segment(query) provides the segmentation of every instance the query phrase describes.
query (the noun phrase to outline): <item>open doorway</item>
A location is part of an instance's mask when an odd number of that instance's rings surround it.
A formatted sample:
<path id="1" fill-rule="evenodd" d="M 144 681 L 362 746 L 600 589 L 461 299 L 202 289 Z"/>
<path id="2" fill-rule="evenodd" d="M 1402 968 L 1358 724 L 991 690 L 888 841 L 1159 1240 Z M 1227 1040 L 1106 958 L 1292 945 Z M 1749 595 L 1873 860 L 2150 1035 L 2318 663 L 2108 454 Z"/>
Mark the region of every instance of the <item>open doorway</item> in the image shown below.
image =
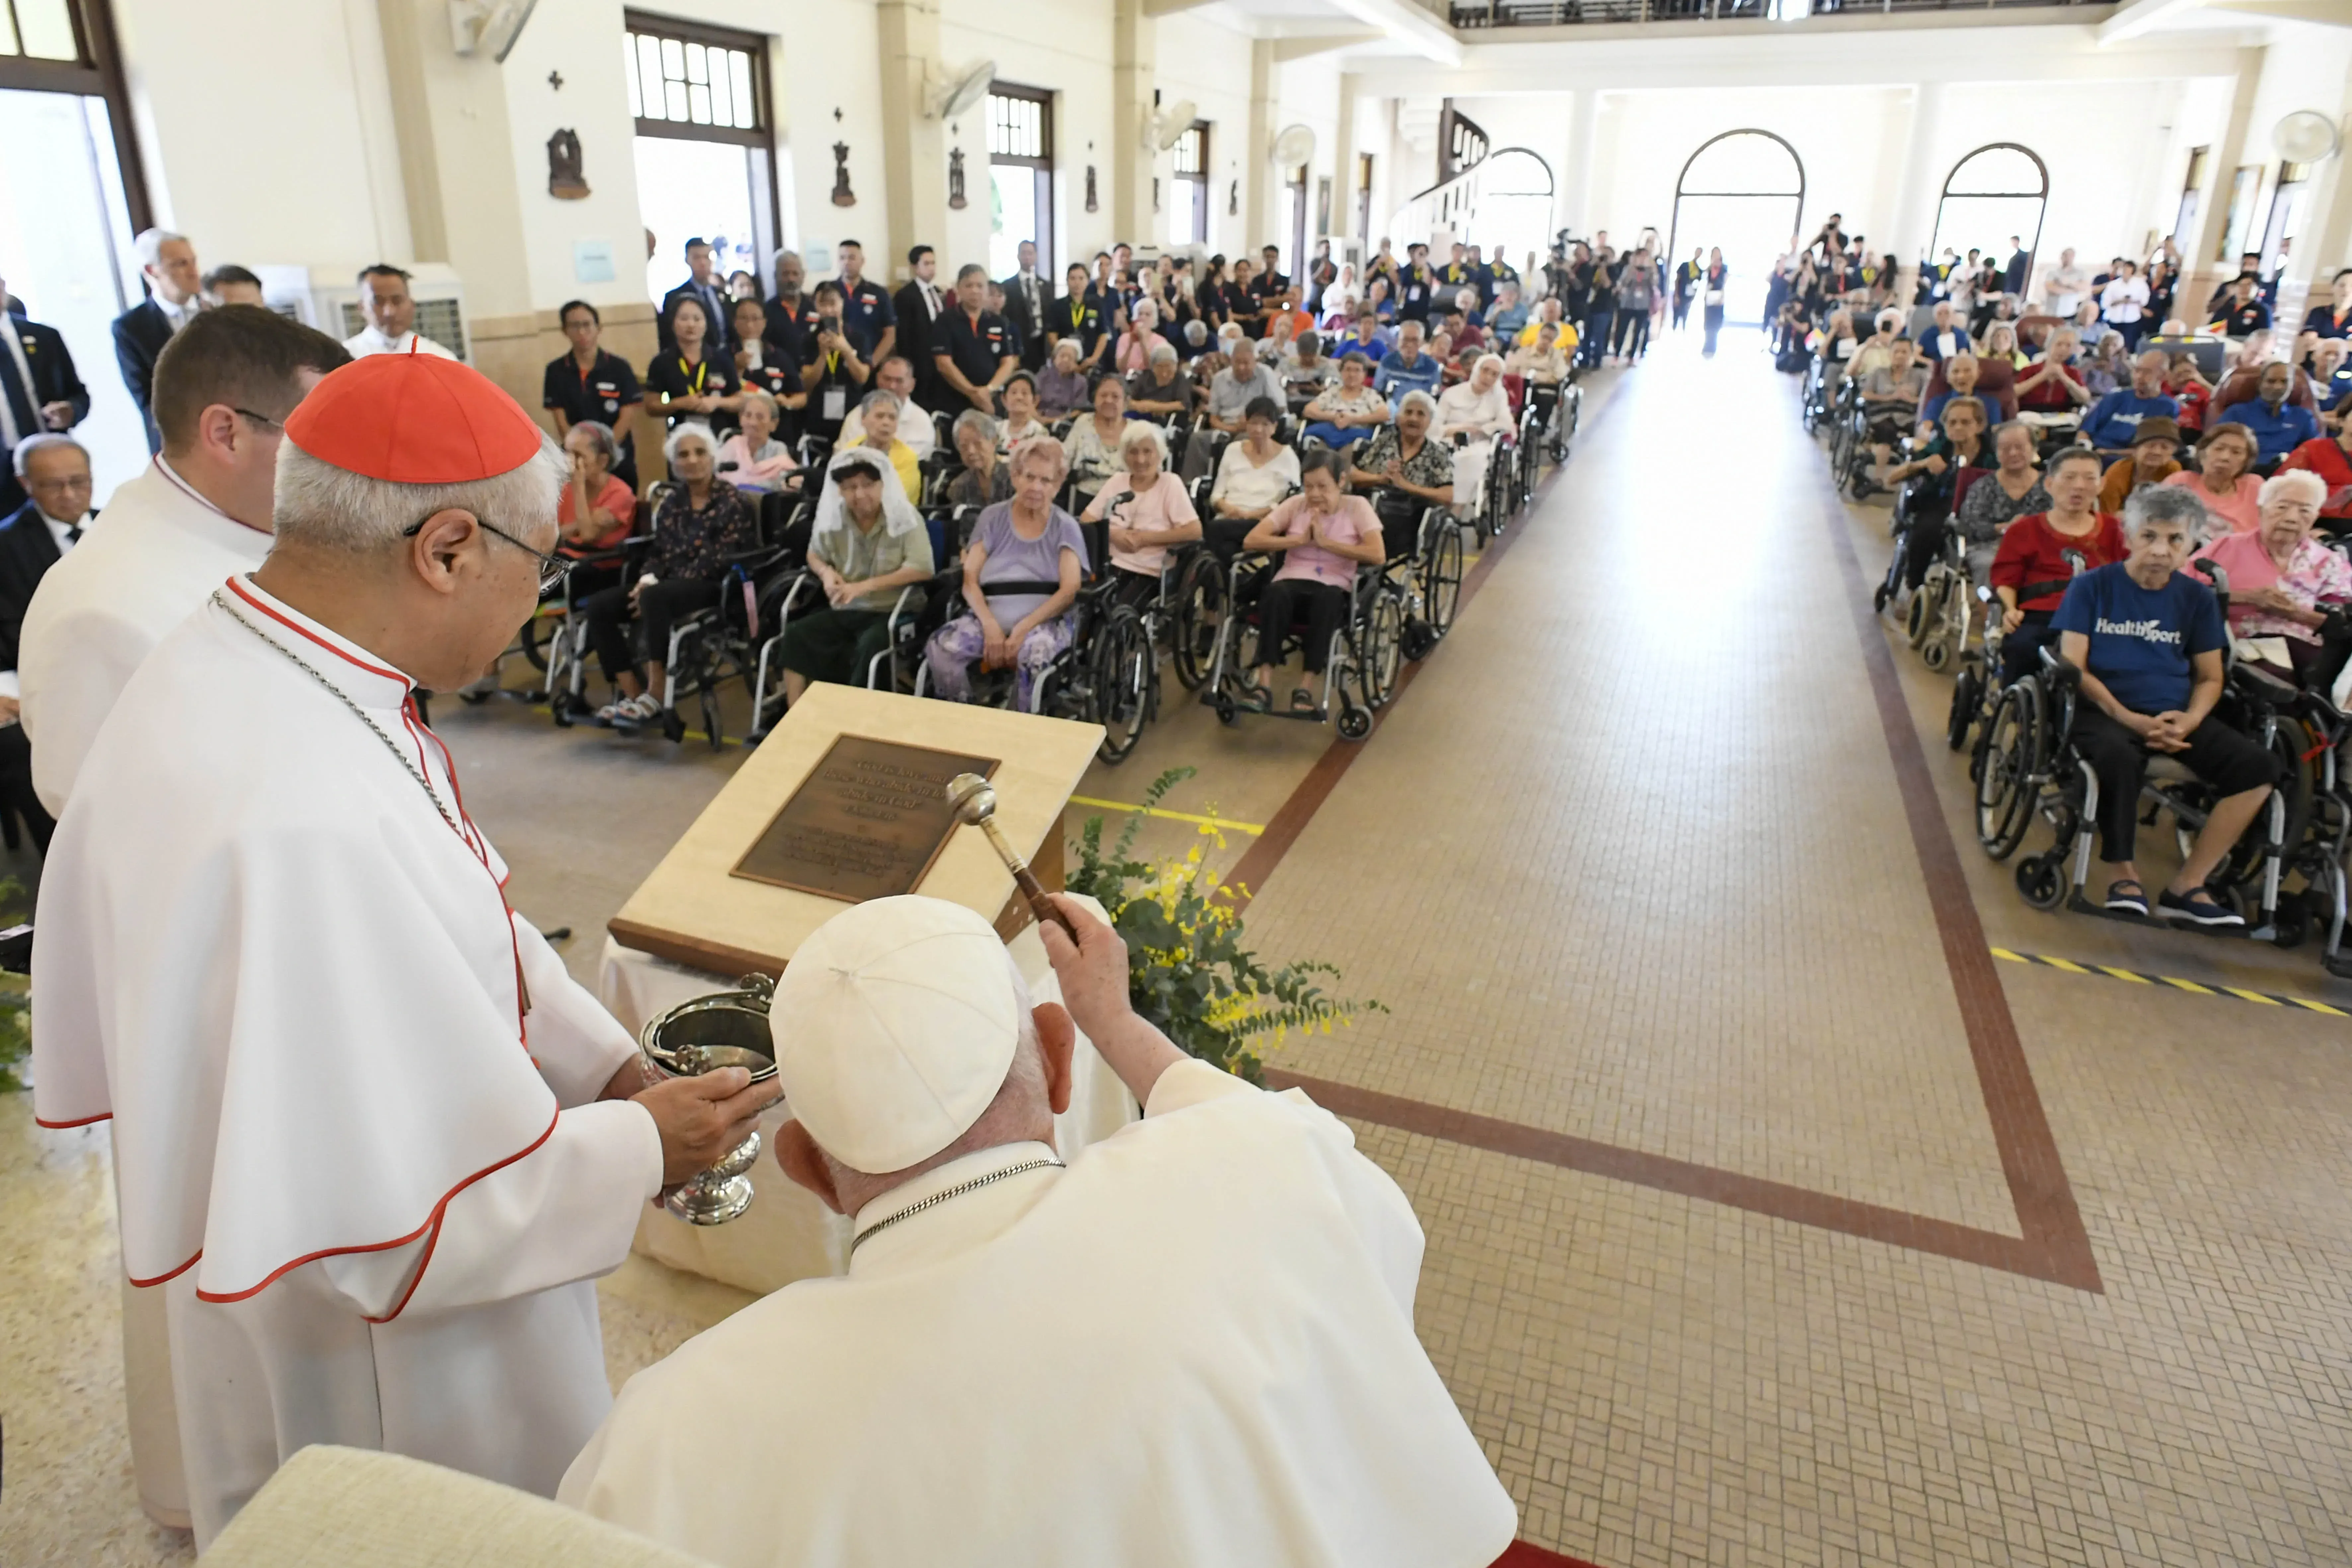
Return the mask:
<path id="1" fill-rule="evenodd" d="M 624 56 L 629 100 L 636 132 L 633 147 L 642 218 L 652 237 L 646 275 L 649 297 L 657 300 L 689 277 L 683 248 L 689 238 L 700 237 L 712 247 L 714 267 L 722 280 L 740 270 L 751 274 L 764 297 L 773 284 L 767 260 L 780 243 L 765 39 L 761 36 L 628 12 Z"/>
<path id="2" fill-rule="evenodd" d="M 112 348 L 111 320 L 145 297 L 131 239 L 152 221 L 108 0 L 22 0 L 9 6 L 0 42 L 0 142 L 9 152 L 0 162 L 0 279 L 5 279 L 8 311 L 58 331 L 89 396 L 89 413 L 70 429 L 92 458 L 95 503 L 103 506 L 116 486 L 145 468 L 148 458 L 143 423 L 118 371 Z"/>
<path id="3" fill-rule="evenodd" d="M 1695 249 L 1721 249 L 1727 268 L 1725 309 L 1727 323 L 1760 326 L 1770 274 L 1779 258 L 1794 247 L 1801 223 L 1805 185 L 1801 161 L 1785 140 L 1761 130 L 1741 130 L 1723 133 L 1702 144 L 1686 162 L 1678 184 L 1666 257 L 1666 271 Z"/>

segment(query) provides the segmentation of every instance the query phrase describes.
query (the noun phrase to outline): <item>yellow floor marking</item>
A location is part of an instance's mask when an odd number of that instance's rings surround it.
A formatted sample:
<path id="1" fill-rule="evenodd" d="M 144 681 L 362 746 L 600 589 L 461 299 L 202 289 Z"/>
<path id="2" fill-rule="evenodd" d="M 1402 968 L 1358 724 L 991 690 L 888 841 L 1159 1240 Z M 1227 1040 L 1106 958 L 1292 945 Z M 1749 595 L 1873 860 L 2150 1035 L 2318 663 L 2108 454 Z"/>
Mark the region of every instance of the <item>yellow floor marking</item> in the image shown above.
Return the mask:
<path id="1" fill-rule="evenodd" d="M 2264 994 L 2226 985 L 2219 988 L 2228 994 L 2248 1001 L 2274 1006 L 2280 1005 L 2277 999 Z"/>
<path id="2" fill-rule="evenodd" d="M 1073 795 L 1069 804 L 1131 814 L 1138 814 L 1207 826 L 1222 830 L 1232 830 L 1255 836 L 1264 834 L 1265 825 L 1244 822 L 1144 805 Z"/>
<path id="3" fill-rule="evenodd" d="M 2041 963 L 2048 966 L 2076 973 L 2088 973 L 2092 972 L 2084 966 L 2064 959 L 2038 954 Z"/>
<path id="4" fill-rule="evenodd" d="M 2179 977 L 2146 974 L 2107 964 L 2080 963 L 2053 955 L 2021 952 L 1997 946 L 1988 946 L 1990 955 L 2001 961 L 2054 969 L 2070 973 L 2102 976 L 2144 986 L 2158 984 L 2200 995 L 2227 996 L 2263 1005 L 2294 1007 L 2336 1017 L 2352 1017 L 2352 1011 L 2311 998 L 2266 993 L 2228 984 L 2206 984 Z"/>
<path id="5" fill-rule="evenodd" d="M 2105 965 L 2092 965 L 2100 973 L 2114 978 L 2135 984 L 2153 984 L 2148 978 L 2133 972 Z"/>
<path id="6" fill-rule="evenodd" d="M 2185 980 L 2173 977 L 2158 976 L 2163 984 L 2183 990 L 2200 994 L 2215 994 L 2213 991 L 2203 985 Z"/>

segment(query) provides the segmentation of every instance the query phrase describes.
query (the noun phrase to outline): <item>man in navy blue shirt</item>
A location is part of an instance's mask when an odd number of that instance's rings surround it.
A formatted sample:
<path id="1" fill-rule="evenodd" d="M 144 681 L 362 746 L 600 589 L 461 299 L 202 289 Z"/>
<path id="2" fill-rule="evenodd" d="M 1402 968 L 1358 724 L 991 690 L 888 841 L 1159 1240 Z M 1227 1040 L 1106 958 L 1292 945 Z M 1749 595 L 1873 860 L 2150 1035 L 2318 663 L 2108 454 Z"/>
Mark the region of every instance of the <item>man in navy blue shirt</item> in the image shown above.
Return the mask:
<path id="1" fill-rule="evenodd" d="M 843 296 L 841 318 L 849 337 L 867 363 L 878 364 L 891 354 L 898 335 L 896 311 L 888 292 L 863 276 L 864 252 L 858 240 L 842 240 L 836 247 L 837 281 Z"/>
<path id="2" fill-rule="evenodd" d="M 1423 353 L 1423 323 L 1409 319 L 1399 326 L 1396 348 L 1383 358 L 1375 371 L 1373 388 L 1393 404 L 1403 393 L 1418 390 L 1435 397 L 1443 367 L 1433 356 Z"/>
<path id="3" fill-rule="evenodd" d="M 2296 447 L 2320 434 L 2317 418 L 2311 410 L 2288 401 L 2294 375 L 2294 368 L 2284 362 L 2273 362 L 2263 368 L 2258 383 L 2256 399 L 2232 405 L 2217 415 L 2215 424 L 2239 423 L 2252 432 L 2258 445 L 2258 458 L 2266 463 L 2282 458 Z"/>
<path id="4" fill-rule="evenodd" d="M 2135 446 L 2137 426 L 2141 419 L 2157 416 L 2178 420 L 2179 401 L 2163 394 L 2163 382 L 2168 365 L 2163 352 L 2150 350 L 2134 359 L 2130 386 L 2116 389 L 2101 398 L 2084 416 L 2081 434 L 2102 454 L 2120 455 Z"/>
<path id="5" fill-rule="evenodd" d="M 2178 571 L 2195 549 L 2207 520 L 2202 505 L 2188 489 L 2149 486 L 2132 494 L 2124 515 L 2127 558 L 2076 576 L 2050 623 L 2063 659 L 2082 672 L 2072 741 L 2097 775 L 2100 857 L 2109 869 L 2105 908 L 2144 917 L 2151 911 L 2132 858 L 2141 789 L 2150 752 L 2171 754 L 2221 795 L 2178 874 L 2156 900 L 2162 916 L 2217 929 L 2244 924 L 2208 892 L 2204 881 L 2253 821 L 2281 775 L 2271 753 L 2210 716 L 2223 687 L 2224 621 L 2212 589 Z"/>

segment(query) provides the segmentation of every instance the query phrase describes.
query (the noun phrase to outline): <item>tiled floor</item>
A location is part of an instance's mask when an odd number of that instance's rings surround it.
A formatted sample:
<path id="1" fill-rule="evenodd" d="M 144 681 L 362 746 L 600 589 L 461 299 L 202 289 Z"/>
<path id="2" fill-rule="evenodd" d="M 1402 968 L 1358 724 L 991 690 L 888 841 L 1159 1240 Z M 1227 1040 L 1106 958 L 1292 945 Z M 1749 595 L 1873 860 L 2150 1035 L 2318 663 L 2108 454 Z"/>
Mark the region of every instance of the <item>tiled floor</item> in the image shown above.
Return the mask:
<path id="1" fill-rule="evenodd" d="M 1362 748 L 1339 752 L 1310 727 L 1259 721 L 1224 730 L 1171 686 L 1169 721 L 1121 770 L 1096 769 L 1087 798 L 1131 804 L 1163 766 L 1200 769 L 1164 805 L 1238 823 L 1211 858 L 1252 881 L 1251 931 L 1269 957 L 1327 957 L 1395 1011 L 1284 1049 L 1278 1068 L 1312 1080 L 1412 1197 L 1430 1239 L 1418 1313 L 1423 1339 L 1520 1504 L 1529 1542 L 1601 1564 L 2341 1564 L 2352 1561 L 2352 1020 L 1993 961 L 1995 946 L 2352 1005 L 2313 957 L 2032 912 L 1973 846 L 1958 763 L 1937 744 L 1948 688 L 1854 605 L 1886 552 L 1883 510 L 1840 507 L 1795 424 L 1791 386 L 1736 335 L 1711 364 L 1674 341 L 1635 374 L 1602 377 L 1573 460 L 1486 570 L 1460 625 Z M 14 1100 L 0 1103 L 0 1412 L 9 1434 L 0 1563 L 157 1563 L 185 1557 L 130 1504 L 113 1348 L 113 1261 L 102 1137 L 36 1132 Z M 475 809 L 514 866 L 519 906 L 577 929 L 570 957 L 584 975 L 603 921 L 726 775 L 737 755 L 555 732 L 518 704 L 443 713 Z M 637 1260 L 603 1285 L 609 1359 L 617 1378 L 744 1300 Z M 1195 825 L 1164 816 L 1145 826 L 1149 852 L 1182 851 Z"/>

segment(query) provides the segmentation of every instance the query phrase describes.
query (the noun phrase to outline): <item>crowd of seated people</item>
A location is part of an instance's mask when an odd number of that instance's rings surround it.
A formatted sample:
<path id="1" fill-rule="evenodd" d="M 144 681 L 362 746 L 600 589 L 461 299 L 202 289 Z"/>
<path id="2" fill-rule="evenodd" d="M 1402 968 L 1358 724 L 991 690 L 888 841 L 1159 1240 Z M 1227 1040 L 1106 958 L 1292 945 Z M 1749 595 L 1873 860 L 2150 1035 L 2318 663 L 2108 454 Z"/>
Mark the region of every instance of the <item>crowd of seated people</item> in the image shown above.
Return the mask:
<path id="1" fill-rule="evenodd" d="M 1925 574 L 1956 535 L 1967 588 L 1985 590 L 1990 607 L 1970 629 L 1999 637 L 1995 690 L 2058 659 L 2079 691 L 2070 743 L 2100 782 L 2095 829 L 2105 885 L 2086 894 L 2108 912 L 2225 930 L 2248 924 L 2209 883 L 2291 765 L 2247 737 L 2243 708 L 2216 710 L 2231 662 L 2325 700 L 2334 694 L 2352 653 L 2343 612 L 2352 606 L 2352 268 L 2336 275 L 2291 342 L 2273 323 L 2277 281 L 2250 255 L 2189 322 L 2182 320 L 2179 258 L 2168 247 L 2144 264 L 2121 257 L 2095 276 L 2065 250 L 2032 294 L 2031 258 L 2019 252 L 2008 272 L 1952 258 L 1921 268 L 1912 315 L 1855 332 L 1863 293 L 1838 286 L 1835 245 L 1790 263 L 1777 352 L 1785 369 L 1800 331 L 1813 395 L 1843 410 L 1836 428 L 1875 453 L 1874 475 L 1893 489 L 1909 569 L 1885 594 L 1920 593 Z M 2179 872 L 2161 886 L 2143 882 L 2132 855 L 2150 758 L 2174 757 L 2209 791 Z M 1971 721 L 1955 703 L 1955 736 Z M 2018 413 L 2000 418 L 2004 389 Z M 2221 595 L 2202 573 L 2220 568 Z"/>
<path id="2" fill-rule="evenodd" d="M 963 570 L 961 613 L 939 618 L 947 592 L 929 583 L 928 689 L 950 700 L 969 695 L 973 664 L 1017 671 L 1015 701 L 1035 700 L 1035 676 L 1067 647 L 1076 587 L 1107 574 L 1129 603 L 1157 588 L 1167 554 L 1202 539 L 1239 550 L 1318 471 L 1332 489 L 1412 507 L 1477 503 L 1495 442 L 1517 436 L 1532 388 L 1549 398 L 1597 359 L 1638 360 L 1665 291 L 1650 239 L 1620 256 L 1605 237 L 1531 277 L 1467 244 L 1435 264 L 1426 246 L 1383 247 L 1359 272 L 1319 255 L 1306 277 L 1286 278 L 1273 247 L 1257 258 L 1140 257 L 1125 246 L 1070 264 L 1057 290 L 1024 246 L 1021 276 L 993 280 L 975 266 L 957 268 L 951 295 L 932 247 L 914 247 L 897 293 L 867 276 L 862 246 L 841 241 L 827 279 L 790 250 L 775 256 L 773 289 L 708 277 L 711 247 L 688 244 L 689 279 L 661 300 L 657 350 L 640 371 L 604 349 L 599 312 L 577 300 L 561 313 L 571 352 L 547 367 L 545 401 L 573 459 L 561 550 L 581 563 L 567 600 L 615 694 L 593 717 L 624 731 L 666 721 L 672 630 L 792 536 L 824 600 L 794 600 L 781 659 L 787 703 L 812 680 L 866 680 L 884 650 L 904 685 L 907 646 L 884 647 L 892 606 L 919 572 Z M 650 430 L 661 446 L 667 478 L 636 473 L 635 445 Z M 1270 542 L 1262 548 L 1317 563 L 1314 552 Z M 922 521 L 927 550 L 914 549 L 908 518 Z"/>

